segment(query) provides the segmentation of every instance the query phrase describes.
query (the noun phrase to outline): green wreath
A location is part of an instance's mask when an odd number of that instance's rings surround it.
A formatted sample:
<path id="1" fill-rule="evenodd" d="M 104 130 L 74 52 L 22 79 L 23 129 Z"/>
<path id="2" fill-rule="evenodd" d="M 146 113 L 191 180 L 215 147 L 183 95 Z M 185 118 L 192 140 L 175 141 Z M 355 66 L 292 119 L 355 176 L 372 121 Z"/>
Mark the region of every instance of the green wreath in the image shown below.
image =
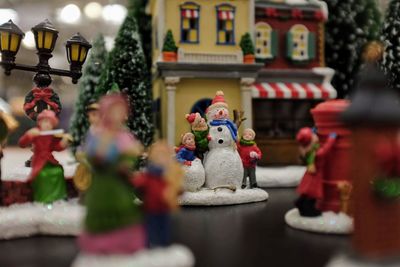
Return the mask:
<path id="1" fill-rule="evenodd" d="M 400 197 L 400 177 L 381 177 L 373 180 L 372 183 L 373 191 L 380 197 L 386 199 L 396 199 Z"/>

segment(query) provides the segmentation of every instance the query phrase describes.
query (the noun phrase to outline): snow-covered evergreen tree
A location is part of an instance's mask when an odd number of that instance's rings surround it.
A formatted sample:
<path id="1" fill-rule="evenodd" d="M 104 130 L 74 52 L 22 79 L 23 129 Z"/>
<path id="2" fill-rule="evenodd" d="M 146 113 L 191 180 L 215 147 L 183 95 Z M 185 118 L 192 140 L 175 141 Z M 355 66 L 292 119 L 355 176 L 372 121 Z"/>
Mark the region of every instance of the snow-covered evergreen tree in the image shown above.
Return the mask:
<path id="1" fill-rule="evenodd" d="M 152 108 L 152 99 L 151 76 L 148 70 L 145 57 L 143 51 L 137 23 L 134 17 L 134 13 L 131 8 L 116 37 L 114 49 L 109 54 L 107 63 L 101 79 L 100 85 L 96 91 L 97 98 L 103 96 L 112 88 L 114 83 L 117 84 L 121 91 L 127 95 L 131 111 L 128 120 L 128 126 L 144 145 L 149 145 L 152 141 L 154 130 Z"/>
<path id="2" fill-rule="evenodd" d="M 334 69 L 336 73 L 333 79 L 332 83 L 338 92 L 338 98 L 345 98 L 351 90 L 355 87 L 355 80 L 362 63 L 361 56 L 364 45 L 371 40 L 375 40 L 379 37 L 381 18 L 377 4 L 375 0 L 325 0 L 328 6 L 329 12 L 329 18 L 326 27 L 326 61 L 328 66 Z"/>
<path id="3" fill-rule="evenodd" d="M 400 92 L 400 15 L 400 0 L 392 0 L 389 5 L 385 19 L 383 32 L 382 37 L 384 43 L 385 49 L 382 65 L 390 80 L 390 82 L 393 88 Z"/>
<path id="4" fill-rule="evenodd" d="M 89 127 L 88 119 L 86 113 L 86 107 L 95 100 L 95 90 L 99 83 L 100 77 L 105 66 L 107 55 L 104 38 L 101 34 L 94 40 L 92 49 L 90 51 L 86 65 L 84 69 L 82 78 L 80 79 L 78 100 L 76 103 L 70 126 L 70 131 L 74 141 L 73 141 L 71 146 L 73 151 L 81 144 L 86 134 Z"/>

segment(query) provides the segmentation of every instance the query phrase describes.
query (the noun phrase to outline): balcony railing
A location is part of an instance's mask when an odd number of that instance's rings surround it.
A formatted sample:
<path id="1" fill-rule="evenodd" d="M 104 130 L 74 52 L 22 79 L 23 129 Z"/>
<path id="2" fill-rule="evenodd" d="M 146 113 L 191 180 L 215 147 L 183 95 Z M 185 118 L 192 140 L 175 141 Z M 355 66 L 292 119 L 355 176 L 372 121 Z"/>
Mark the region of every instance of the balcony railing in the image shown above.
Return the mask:
<path id="1" fill-rule="evenodd" d="M 184 51 L 181 47 L 178 51 L 178 62 L 193 63 L 198 63 L 221 64 L 236 64 L 243 63 L 243 55 L 242 51 L 232 53 L 202 52 L 188 52 Z"/>

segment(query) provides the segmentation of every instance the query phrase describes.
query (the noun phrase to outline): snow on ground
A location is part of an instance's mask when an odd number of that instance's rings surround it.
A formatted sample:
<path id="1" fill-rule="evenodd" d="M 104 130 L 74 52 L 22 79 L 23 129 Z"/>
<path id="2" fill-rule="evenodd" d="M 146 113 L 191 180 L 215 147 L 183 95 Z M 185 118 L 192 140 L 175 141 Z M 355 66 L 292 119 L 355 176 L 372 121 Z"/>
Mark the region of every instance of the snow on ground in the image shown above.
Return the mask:
<path id="1" fill-rule="evenodd" d="M 399 267 L 400 265 L 400 260 L 388 262 L 382 262 L 378 261 L 374 262 L 368 262 L 364 260 L 356 259 L 343 254 L 342 255 L 338 255 L 333 258 L 327 265 L 326 267 Z"/>
<path id="2" fill-rule="evenodd" d="M 166 248 L 160 248 L 140 251 L 132 255 L 101 255 L 79 254 L 73 263 L 72 267 L 126 267 L 130 266 L 139 267 L 193 267 L 195 262 L 192 252 L 187 248 L 181 245 L 173 245 Z"/>
<path id="3" fill-rule="evenodd" d="M 6 207 L 0 208 L 0 239 L 9 239 L 23 237 L 27 237 L 38 234 L 59 235 L 78 235 L 81 231 L 81 225 L 85 212 L 84 208 L 78 204 L 76 200 L 69 201 L 59 201 L 52 204 L 46 205 L 39 203 L 32 203 L 16 204 Z"/>
<path id="4" fill-rule="evenodd" d="M 300 216 L 298 209 L 294 208 L 286 213 L 285 218 L 286 223 L 290 226 L 297 229 L 313 232 L 319 233 L 330 234 L 350 234 L 353 230 L 353 219 L 347 215 L 343 213 L 325 212 L 321 216 L 317 217 L 304 217 Z"/>
<path id="5" fill-rule="evenodd" d="M 218 189 L 214 190 L 210 189 L 202 189 L 197 192 L 186 192 L 179 198 L 179 203 L 184 206 L 210 206 L 229 205 L 242 204 L 247 203 L 264 201 L 268 199 L 268 193 L 261 189 L 256 188 L 254 189 L 239 189 L 234 192 L 228 189 Z"/>
<path id="6" fill-rule="evenodd" d="M 301 180 L 306 170 L 306 168 L 302 166 L 289 166 L 285 167 L 257 167 L 256 172 L 257 182 L 260 187 L 297 187 Z"/>
<path id="7" fill-rule="evenodd" d="M 25 161 L 29 159 L 32 155 L 29 149 L 9 148 L 4 149 L 4 156 L 1 161 L 2 169 L 2 180 L 7 181 L 26 181 L 31 171 L 31 168 L 25 167 Z M 63 165 L 65 177 L 71 177 L 74 175 L 77 164 L 71 154 L 67 150 L 62 152 L 54 152 L 53 154 L 58 161 Z"/>

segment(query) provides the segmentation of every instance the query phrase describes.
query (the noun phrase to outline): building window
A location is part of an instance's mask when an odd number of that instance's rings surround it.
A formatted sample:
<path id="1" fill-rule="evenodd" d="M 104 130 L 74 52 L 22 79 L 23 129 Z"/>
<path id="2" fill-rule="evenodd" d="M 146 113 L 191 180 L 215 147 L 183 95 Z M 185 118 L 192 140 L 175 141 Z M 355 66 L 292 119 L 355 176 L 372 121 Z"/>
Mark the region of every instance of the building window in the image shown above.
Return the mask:
<path id="1" fill-rule="evenodd" d="M 256 24 L 256 58 L 263 59 L 271 59 L 276 57 L 278 53 L 278 32 L 272 29 L 272 28 L 269 24 L 262 22 Z"/>
<path id="2" fill-rule="evenodd" d="M 297 24 L 292 27 L 287 34 L 287 57 L 295 61 L 299 61 L 310 60 L 315 58 L 315 34 L 311 32 L 303 25 Z"/>
<path id="3" fill-rule="evenodd" d="M 231 5 L 227 4 L 223 4 L 216 7 L 217 25 L 217 44 L 224 45 L 234 45 L 235 43 L 235 7 Z"/>
<path id="4" fill-rule="evenodd" d="M 212 104 L 212 99 L 208 98 L 204 98 L 199 100 L 192 106 L 190 113 L 195 113 L 199 112 L 202 117 L 205 117 L 205 113 L 207 108 Z"/>
<path id="5" fill-rule="evenodd" d="M 180 6 L 181 12 L 181 43 L 199 43 L 199 24 L 200 6 L 197 4 L 192 2 L 189 2 L 185 3 Z"/>

